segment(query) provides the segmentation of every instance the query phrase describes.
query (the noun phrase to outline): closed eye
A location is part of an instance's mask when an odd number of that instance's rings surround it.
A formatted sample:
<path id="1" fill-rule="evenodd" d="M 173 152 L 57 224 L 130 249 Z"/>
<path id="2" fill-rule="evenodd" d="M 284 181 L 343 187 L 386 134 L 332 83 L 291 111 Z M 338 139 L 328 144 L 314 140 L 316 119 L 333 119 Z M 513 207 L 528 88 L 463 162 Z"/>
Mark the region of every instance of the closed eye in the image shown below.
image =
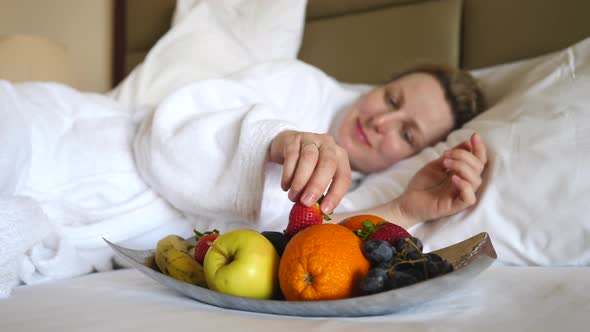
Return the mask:
<path id="1" fill-rule="evenodd" d="M 405 141 L 411 144 L 411 141 L 410 136 L 408 132 L 409 131 L 404 131 L 403 133 L 403 137 Z"/>
<path id="2" fill-rule="evenodd" d="M 395 98 L 388 96 L 387 98 L 387 102 L 389 106 L 392 110 L 399 110 L 399 106 L 400 106 L 398 102 Z"/>
<path id="3" fill-rule="evenodd" d="M 390 111 L 395 111 L 400 110 L 403 105 L 403 95 L 402 91 L 390 85 L 386 85 L 385 87 L 384 96 L 384 100 L 385 104 L 387 105 Z"/>
<path id="4" fill-rule="evenodd" d="M 402 135 L 403 139 L 410 145 L 415 148 L 415 143 L 413 135 L 410 130 L 404 129 L 403 128 Z"/>

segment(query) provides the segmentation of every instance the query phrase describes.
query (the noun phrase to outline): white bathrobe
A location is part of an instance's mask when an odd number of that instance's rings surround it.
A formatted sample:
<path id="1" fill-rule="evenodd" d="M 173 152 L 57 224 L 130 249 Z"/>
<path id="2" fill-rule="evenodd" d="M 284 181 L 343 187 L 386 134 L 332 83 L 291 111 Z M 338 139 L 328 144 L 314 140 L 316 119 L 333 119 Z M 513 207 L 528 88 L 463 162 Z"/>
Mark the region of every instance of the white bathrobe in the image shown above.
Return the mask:
<path id="1" fill-rule="evenodd" d="M 285 129 L 326 133 L 336 113 L 360 95 L 361 91 L 340 84 L 317 69 L 294 60 L 264 63 L 226 78 L 191 83 L 171 94 L 155 110 L 127 109 L 105 96 L 78 92 L 61 85 L 46 83 L 11 84 L 0 81 L 0 185 L 0 293 L 7 294 L 18 282 L 31 283 L 74 276 L 113 268 L 113 254 L 101 238 L 137 248 L 153 248 L 158 238 L 170 233 L 190 236 L 193 226 L 203 231 L 214 227 L 223 231 L 239 227 L 261 230 L 281 230 L 285 228 L 291 203 L 280 187 L 281 166 L 267 162 L 268 149 L 272 138 Z M 349 202 L 345 209 L 357 208 Z"/>

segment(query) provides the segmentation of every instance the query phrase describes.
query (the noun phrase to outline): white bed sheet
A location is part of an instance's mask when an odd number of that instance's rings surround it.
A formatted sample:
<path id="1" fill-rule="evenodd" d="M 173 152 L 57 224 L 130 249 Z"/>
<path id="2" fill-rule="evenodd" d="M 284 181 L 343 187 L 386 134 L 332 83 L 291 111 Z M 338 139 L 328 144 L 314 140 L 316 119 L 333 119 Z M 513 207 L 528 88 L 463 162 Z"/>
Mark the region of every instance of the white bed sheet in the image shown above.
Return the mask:
<path id="1" fill-rule="evenodd" d="M 435 300 L 397 313 L 384 316 L 353 318 L 318 318 L 290 317 L 234 311 L 203 304 L 183 296 L 130 269 L 102 272 L 62 281 L 16 288 L 11 297 L 0 300 L 0 331 L 140 331 L 144 332 L 165 330 L 204 331 L 278 331 L 282 330 L 358 331 L 513 331 L 587 331 L 590 323 L 590 267 L 573 268 L 515 267 L 496 264 L 456 292 Z"/>

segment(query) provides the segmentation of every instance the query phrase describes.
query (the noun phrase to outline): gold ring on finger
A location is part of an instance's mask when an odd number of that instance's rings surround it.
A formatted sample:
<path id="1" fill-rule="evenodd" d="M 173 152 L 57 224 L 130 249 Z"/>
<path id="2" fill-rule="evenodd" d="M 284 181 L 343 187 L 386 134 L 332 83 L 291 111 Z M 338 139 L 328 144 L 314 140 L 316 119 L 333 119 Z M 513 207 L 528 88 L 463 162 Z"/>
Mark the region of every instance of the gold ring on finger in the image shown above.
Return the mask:
<path id="1" fill-rule="evenodd" d="M 313 146 L 318 150 L 319 150 L 319 146 L 316 144 L 312 142 L 310 143 L 306 143 L 302 145 L 302 149 L 306 147 L 307 146 Z"/>

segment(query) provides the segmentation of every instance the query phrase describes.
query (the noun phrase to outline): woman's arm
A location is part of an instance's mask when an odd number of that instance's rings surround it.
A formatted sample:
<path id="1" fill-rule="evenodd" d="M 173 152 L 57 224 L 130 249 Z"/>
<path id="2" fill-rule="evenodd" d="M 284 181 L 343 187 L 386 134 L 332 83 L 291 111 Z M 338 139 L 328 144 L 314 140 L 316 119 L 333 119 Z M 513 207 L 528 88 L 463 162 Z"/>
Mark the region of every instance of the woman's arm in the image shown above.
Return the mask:
<path id="1" fill-rule="evenodd" d="M 321 112 L 330 96 L 337 87 L 331 78 L 313 68 L 298 62 L 278 62 L 255 67 L 227 78 L 197 82 L 177 91 L 162 102 L 155 111 L 144 119 L 135 138 L 134 149 L 137 164 L 142 176 L 150 186 L 176 208 L 190 215 L 211 216 L 215 218 L 257 222 L 263 208 L 262 203 L 263 192 L 276 178 L 265 173 L 272 144 L 280 133 L 292 130 L 326 132 L 332 113 Z"/>
<path id="2" fill-rule="evenodd" d="M 214 216 L 221 219 L 240 220 L 253 222 L 257 220 L 264 187 L 264 166 L 266 162 L 268 148 L 273 138 L 281 131 L 294 128 L 294 125 L 277 117 L 272 107 L 260 100 L 256 92 L 240 83 L 227 80 L 210 80 L 185 87 L 168 98 L 151 114 L 145 118 L 135 137 L 134 150 L 136 163 L 142 177 L 152 188 L 173 206 L 186 214 L 196 216 Z"/>
<path id="3" fill-rule="evenodd" d="M 385 220 L 396 224 L 406 229 L 407 229 L 422 221 L 416 219 L 411 216 L 405 215 L 400 207 L 399 197 L 390 202 L 371 208 L 353 212 L 339 213 L 330 215 L 330 223 L 338 223 L 347 218 L 358 215 L 363 215 L 363 214 L 379 216 Z"/>
<path id="4" fill-rule="evenodd" d="M 482 173 L 487 162 L 487 155 L 485 146 L 477 134 L 473 134 L 470 139 L 445 152 L 441 157 L 428 163 L 415 174 L 402 194 L 393 200 L 384 204 L 364 210 L 346 213 L 341 213 L 331 216 L 333 222 L 339 222 L 348 217 L 361 214 L 371 214 L 379 216 L 386 220 L 397 224 L 407 229 L 418 223 L 433 220 L 452 215 L 475 204 L 477 200 L 475 194 L 482 182 Z"/>

